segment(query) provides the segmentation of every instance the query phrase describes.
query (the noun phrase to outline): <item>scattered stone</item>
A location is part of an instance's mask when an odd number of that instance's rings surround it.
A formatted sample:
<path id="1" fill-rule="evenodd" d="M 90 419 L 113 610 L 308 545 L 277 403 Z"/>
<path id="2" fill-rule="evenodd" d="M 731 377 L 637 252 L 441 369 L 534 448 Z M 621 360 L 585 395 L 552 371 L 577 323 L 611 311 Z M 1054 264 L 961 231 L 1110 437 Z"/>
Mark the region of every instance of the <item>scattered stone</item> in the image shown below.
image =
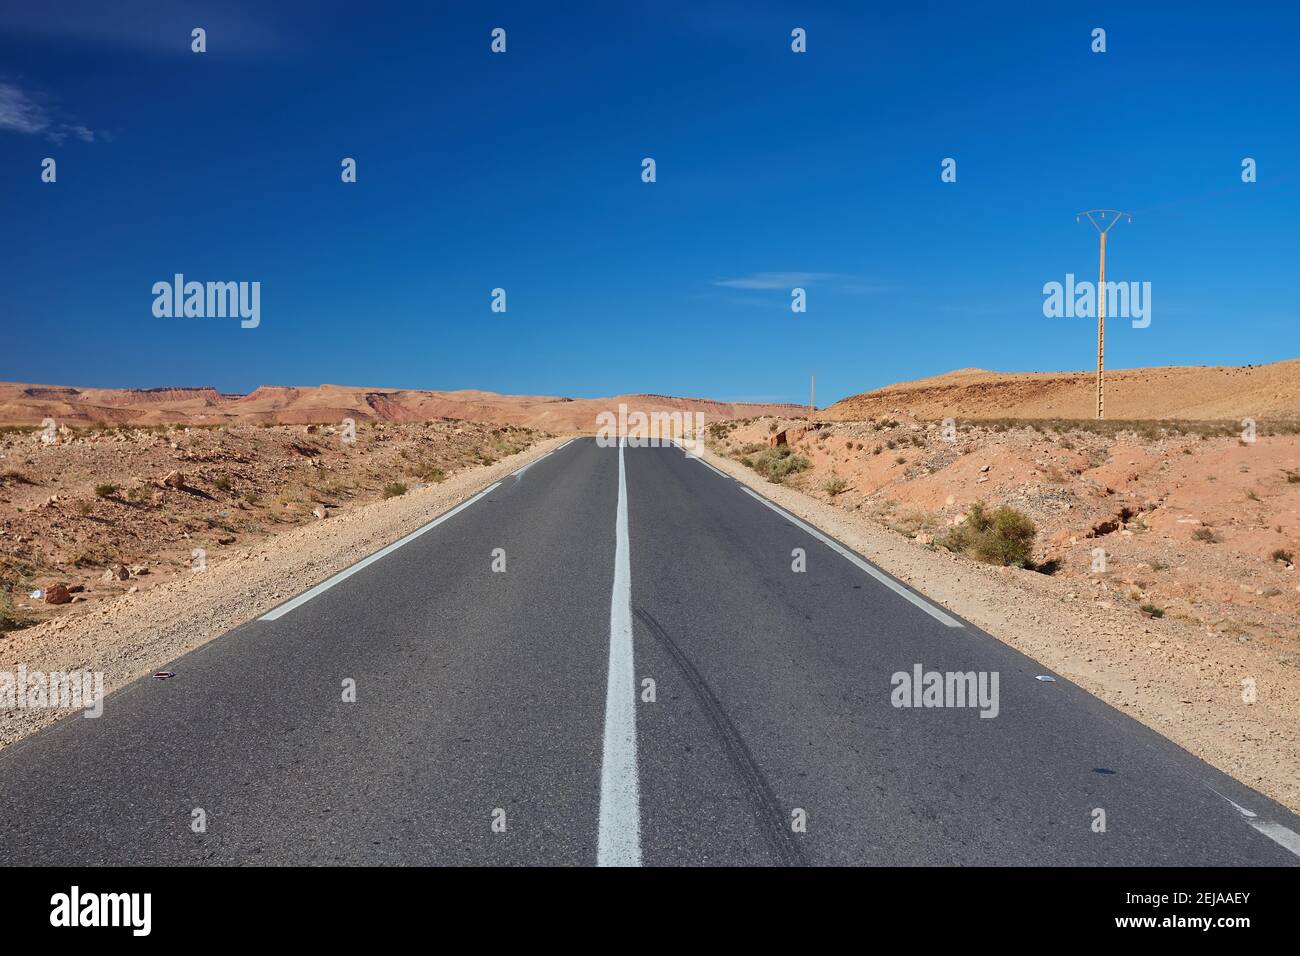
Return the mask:
<path id="1" fill-rule="evenodd" d="M 72 602 L 72 595 L 68 587 L 62 584 L 57 584 L 50 587 L 45 593 L 44 598 L 45 604 L 56 605 L 60 605 L 67 604 Z"/>

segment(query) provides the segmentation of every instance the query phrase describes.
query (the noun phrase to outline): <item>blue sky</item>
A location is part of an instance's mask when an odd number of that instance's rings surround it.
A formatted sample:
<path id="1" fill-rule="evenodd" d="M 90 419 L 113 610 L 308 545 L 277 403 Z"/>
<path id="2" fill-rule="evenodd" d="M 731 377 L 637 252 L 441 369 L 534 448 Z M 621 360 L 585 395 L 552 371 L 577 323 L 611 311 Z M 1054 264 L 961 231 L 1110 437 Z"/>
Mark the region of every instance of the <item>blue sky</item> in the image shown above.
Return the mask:
<path id="1" fill-rule="evenodd" d="M 819 404 L 882 384 L 973 366 L 1001 370 L 1089 369 L 1095 361 L 1095 321 L 1044 318 L 1042 285 L 1070 273 L 1095 280 L 1097 234 L 1074 213 L 1101 205 L 1135 212 L 1111 234 L 1107 278 L 1152 283 L 1151 327 L 1108 322 L 1107 365 L 1247 364 L 1297 357 L 1300 184 L 1300 12 L 1294 4 L 1100 3 L 767 4 L 757 3 L 554 4 L 51 2 L 0 7 L 0 252 L 5 330 L 0 379 L 94 386 L 342 384 L 595 396 L 641 391 L 735 399 L 806 401 L 809 372 L 816 372 Z M 253 330 L 229 319 L 155 318 L 151 286 L 180 272 L 189 279 L 261 282 L 261 325 Z M 807 288 L 808 312 L 790 312 L 790 286 Z M 207 29 L 208 53 L 189 52 L 192 27 Z M 341 158 L 357 158 L 358 183 L 340 182 Z M 492 28 L 507 29 L 507 53 L 489 52 Z M 1241 183 L 1242 157 L 1258 161 L 1258 183 Z M 492 288 L 507 289 L 508 313 L 490 312 Z M 807 29 L 807 54 L 790 52 L 792 28 Z M 40 182 L 42 158 L 58 160 L 58 182 Z M 957 183 L 940 182 L 943 158 L 957 159 Z M 642 157 L 657 160 L 657 183 L 641 182 Z M 1092 28 L 1107 29 L 1107 52 L 1090 51 Z"/>

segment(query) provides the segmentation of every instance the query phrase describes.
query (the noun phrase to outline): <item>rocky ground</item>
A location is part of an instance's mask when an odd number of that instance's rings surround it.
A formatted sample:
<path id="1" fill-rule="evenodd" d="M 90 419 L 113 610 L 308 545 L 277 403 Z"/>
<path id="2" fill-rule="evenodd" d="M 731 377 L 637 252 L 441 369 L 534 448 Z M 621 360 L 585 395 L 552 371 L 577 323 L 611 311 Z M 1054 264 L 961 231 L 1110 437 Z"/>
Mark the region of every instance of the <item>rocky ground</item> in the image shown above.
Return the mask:
<path id="1" fill-rule="evenodd" d="M 529 428 L 454 421 L 421 423 L 358 423 L 352 442 L 341 426 L 110 427 L 87 429 L 8 429 L 0 434 L 0 634 L 51 619 L 84 614 L 125 593 L 150 590 L 165 581 L 234 556 L 247 556 L 268 538 L 301 525 L 328 520 L 363 504 L 443 482 L 457 473 L 510 456 L 550 436 Z"/>

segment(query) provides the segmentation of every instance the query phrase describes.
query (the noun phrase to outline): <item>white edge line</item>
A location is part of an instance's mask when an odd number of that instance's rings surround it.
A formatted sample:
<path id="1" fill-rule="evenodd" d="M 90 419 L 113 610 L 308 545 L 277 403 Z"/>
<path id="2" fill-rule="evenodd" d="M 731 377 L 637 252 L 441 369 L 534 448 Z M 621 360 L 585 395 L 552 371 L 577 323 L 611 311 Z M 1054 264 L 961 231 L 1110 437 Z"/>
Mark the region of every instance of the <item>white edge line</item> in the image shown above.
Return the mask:
<path id="1" fill-rule="evenodd" d="M 511 477 L 518 477 L 523 475 L 529 468 L 548 457 L 559 449 L 557 448 L 529 462 L 511 474 Z"/>
<path id="2" fill-rule="evenodd" d="M 871 576 L 948 627 L 963 628 L 963 624 L 940 609 L 883 573 L 846 548 L 824 534 L 773 503 L 741 483 L 741 489 L 761 503 L 782 516 L 832 549 Z"/>
<path id="3" fill-rule="evenodd" d="M 1254 812 L 1236 803 L 1206 784 L 1206 788 L 1232 806 L 1246 821 L 1253 829 L 1271 839 L 1295 855 L 1300 857 L 1300 835 L 1280 824 L 1272 822 L 1260 820 Z"/>
<path id="4" fill-rule="evenodd" d="M 639 785 L 637 764 L 636 703 L 631 606 L 631 582 L 627 498 L 623 445 L 620 440 L 615 560 L 610 613 L 610 638 L 600 791 L 597 856 L 597 866 L 639 866 L 641 862 Z"/>
<path id="5" fill-rule="evenodd" d="M 261 616 L 258 620 L 273 621 L 293 610 L 354 574 L 420 536 L 468 507 L 500 486 L 501 482 L 495 482 L 477 494 L 423 526 L 294 598 Z"/>

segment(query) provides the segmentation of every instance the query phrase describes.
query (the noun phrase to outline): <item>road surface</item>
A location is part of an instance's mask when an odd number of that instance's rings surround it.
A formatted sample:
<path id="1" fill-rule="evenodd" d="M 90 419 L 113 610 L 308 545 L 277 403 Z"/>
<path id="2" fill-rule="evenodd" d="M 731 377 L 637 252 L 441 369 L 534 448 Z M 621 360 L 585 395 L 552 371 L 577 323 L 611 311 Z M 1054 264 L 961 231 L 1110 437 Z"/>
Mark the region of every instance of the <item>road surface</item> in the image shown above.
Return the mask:
<path id="1" fill-rule="evenodd" d="M 1045 669 L 902 585 L 679 448 L 602 448 L 588 438 L 571 443 L 494 486 L 398 546 L 171 663 L 169 680 L 144 678 L 108 696 L 100 719 L 69 718 L 0 752 L 0 864 L 930 865 L 1300 865 L 1300 819 L 1069 683 L 1040 681 Z M 928 671 L 999 675 L 996 717 L 970 706 L 897 708 L 894 676 L 919 666 Z"/>

